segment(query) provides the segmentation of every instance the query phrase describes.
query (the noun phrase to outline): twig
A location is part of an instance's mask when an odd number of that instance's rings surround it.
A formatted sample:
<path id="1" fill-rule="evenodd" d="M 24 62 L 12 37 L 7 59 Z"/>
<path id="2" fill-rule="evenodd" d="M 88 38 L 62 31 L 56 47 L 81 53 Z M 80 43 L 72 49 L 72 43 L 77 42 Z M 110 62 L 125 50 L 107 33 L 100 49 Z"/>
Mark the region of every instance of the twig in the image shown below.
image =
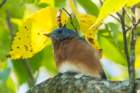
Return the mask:
<path id="1" fill-rule="evenodd" d="M 120 19 L 113 15 L 110 16 L 112 17 L 119 22 L 121 22 Z"/>
<path id="2" fill-rule="evenodd" d="M 3 6 L 6 2 L 8 0 L 3 0 L 0 4 L 0 8 L 3 7 Z"/>
<path id="3" fill-rule="evenodd" d="M 121 20 L 115 16 L 113 15 L 110 16 L 112 17 L 120 23 L 121 23 Z M 130 28 L 126 23 L 125 26 L 126 27 L 128 28 L 126 29 Z M 122 16 L 118 13 L 117 14 L 118 16 Z"/>
<path id="4" fill-rule="evenodd" d="M 129 93 L 134 93 L 133 90 L 134 87 L 132 83 L 131 85 L 132 80 L 133 80 L 131 76 L 133 74 L 130 74 L 132 69 L 133 69 L 130 62 L 130 58 L 128 50 L 127 37 L 126 35 L 127 33 L 125 26 L 125 15 L 126 13 L 124 9 L 122 9 L 122 15 L 118 14 L 117 14 L 120 18 L 121 22 L 121 26 L 123 34 L 124 46 L 125 54 L 128 65 L 129 79 Z M 132 58 L 131 57 L 131 59 L 132 59 Z"/>
<path id="5" fill-rule="evenodd" d="M 128 63 L 128 68 L 129 66 L 129 58 L 130 60 L 129 56 L 128 47 L 126 34 L 127 34 L 125 26 L 125 12 L 123 8 L 122 11 L 122 16 L 121 14 L 117 14 L 119 17 L 121 22 L 121 26 L 123 34 L 124 46 L 125 53 L 126 59 Z"/>
<path id="6" fill-rule="evenodd" d="M 70 13 L 64 8 L 62 8 L 68 15 L 70 18 L 71 25 L 72 25 L 75 30 L 76 32 L 77 30 L 78 29 L 74 26 L 73 19 Z"/>
<path id="7" fill-rule="evenodd" d="M 121 23 L 121 20 L 115 16 L 113 15 L 109 15 L 112 17 L 120 23 Z M 103 1 L 101 0 L 99 0 L 99 1 L 102 7 L 103 4 Z M 126 23 L 125 26 L 126 27 L 128 28 L 126 29 L 130 29 L 130 28 Z M 121 15 L 117 12 L 116 14 L 119 16 Z"/>
<path id="8" fill-rule="evenodd" d="M 14 31 L 13 26 L 10 19 L 11 18 L 10 11 L 7 10 L 6 15 L 7 13 L 6 22 L 7 20 L 7 25 L 9 29 L 10 33 L 10 39 L 12 42 L 14 35 Z"/>
<path id="9" fill-rule="evenodd" d="M 133 18 L 129 16 L 129 13 L 125 10 L 127 16 L 132 23 L 133 19 Z"/>
<path id="10" fill-rule="evenodd" d="M 119 16 L 117 17 L 121 17 L 121 14 L 119 12 L 115 13 Z M 125 26 L 128 30 L 130 27 L 130 25 L 129 27 L 126 23 Z M 116 20 L 121 23 L 121 20 L 120 19 Z M 125 13 L 125 8 L 124 11 Z M 125 18 L 124 19 L 125 21 Z M 127 31 L 126 30 L 126 32 L 127 32 Z"/>
<path id="11" fill-rule="evenodd" d="M 136 37 L 136 28 L 137 26 L 140 22 L 140 21 L 139 19 L 137 23 L 135 17 L 132 17 L 132 21 L 130 22 L 132 22 L 132 26 L 127 29 L 126 30 L 125 19 L 126 12 L 124 8 L 122 10 L 122 14 L 116 14 L 119 16 L 121 23 L 122 30 L 123 34 L 124 46 L 126 58 L 128 65 L 129 79 L 129 88 L 128 93 L 135 93 L 135 51 Z M 131 28 L 131 34 L 130 49 L 130 54 L 129 56 L 128 48 L 127 39 L 126 34 L 127 36 L 127 31 L 130 30 Z M 133 11 L 134 13 L 134 10 Z"/>
<path id="12" fill-rule="evenodd" d="M 101 7 L 103 5 L 103 1 L 101 0 L 99 0 Z"/>
<path id="13" fill-rule="evenodd" d="M 132 29 L 132 27 L 130 27 L 126 29 L 126 32 Z"/>
<path id="14" fill-rule="evenodd" d="M 140 25 L 140 18 L 137 22 L 137 23 L 131 25 L 134 25 L 126 29 L 126 31 L 132 30 L 132 29 L 137 27 L 138 25 L 139 23 Z"/>

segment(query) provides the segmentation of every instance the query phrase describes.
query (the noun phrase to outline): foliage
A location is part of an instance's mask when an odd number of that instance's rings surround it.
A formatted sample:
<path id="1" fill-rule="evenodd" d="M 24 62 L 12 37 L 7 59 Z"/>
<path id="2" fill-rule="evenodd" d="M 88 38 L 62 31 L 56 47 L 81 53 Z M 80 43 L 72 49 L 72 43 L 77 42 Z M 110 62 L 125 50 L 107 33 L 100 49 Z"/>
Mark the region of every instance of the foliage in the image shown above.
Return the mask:
<path id="1" fill-rule="evenodd" d="M 66 26 L 70 29 L 75 29 L 81 33 L 85 38 L 96 50 L 103 49 L 102 54 L 104 59 L 110 60 L 112 63 L 110 64 L 116 64 L 117 67 L 121 69 L 121 75 L 115 75 L 114 77 L 108 69 L 108 67 L 104 67 L 104 62 L 102 62 L 105 70 L 110 80 L 120 80 L 128 78 L 127 67 L 127 61 L 125 57 L 124 47 L 123 43 L 123 39 L 120 22 L 116 19 L 117 13 L 122 12 L 121 8 L 125 8 L 129 13 L 125 20 L 127 20 L 127 26 L 132 25 L 128 15 L 135 15 L 130 11 L 132 7 L 140 2 L 140 0 L 105 0 L 102 6 L 97 4 L 96 2 L 92 2 L 92 0 L 87 0 L 85 4 L 85 0 L 1 0 L 6 2 L 1 6 L 0 4 L 0 93 L 16 93 L 19 87 L 23 84 L 27 83 L 30 87 L 34 85 L 39 75 L 36 73 L 40 73 L 40 67 L 44 67 L 48 70 L 44 70 L 53 76 L 57 73 L 55 65 L 52 44 L 50 39 L 44 36 L 45 33 L 49 33 L 58 27 L 56 19 L 57 12 L 59 8 L 64 8 L 69 12 L 67 13 L 63 10 L 61 19 L 63 24 L 67 24 Z M 136 45 L 136 59 L 135 63 L 137 72 L 140 68 L 140 55 L 139 46 L 140 48 L 139 24 L 136 30 L 138 38 Z M 106 18 L 113 16 L 114 19 L 109 21 L 105 22 Z M 130 40 L 129 32 L 126 39 Z M 68 13 L 72 13 L 71 18 Z M 74 27 L 70 22 L 73 21 Z M 6 58 L 7 55 L 12 58 Z M 70 6 L 68 8 L 67 2 Z M 83 9 L 84 13 L 80 11 Z M 122 71 L 125 69 L 127 71 Z M 127 42 L 130 43 L 130 41 Z"/>

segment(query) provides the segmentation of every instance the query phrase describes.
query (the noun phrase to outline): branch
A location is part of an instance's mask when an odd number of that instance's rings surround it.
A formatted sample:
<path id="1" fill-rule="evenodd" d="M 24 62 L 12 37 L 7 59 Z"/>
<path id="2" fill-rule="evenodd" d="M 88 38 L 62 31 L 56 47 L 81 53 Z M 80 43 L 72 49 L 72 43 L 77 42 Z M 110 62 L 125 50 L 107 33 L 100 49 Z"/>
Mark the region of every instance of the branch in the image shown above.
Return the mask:
<path id="1" fill-rule="evenodd" d="M 140 23 L 140 18 L 137 22 L 132 24 L 133 26 L 130 27 L 126 29 L 126 32 L 130 30 L 132 30 L 137 27 Z"/>
<path id="2" fill-rule="evenodd" d="M 3 6 L 6 2 L 8 0 L 3 0 L 0 4 L 0 8 L 3 7 Z"/>
<path id="3" fill-rule="evenodd" d="M 27 93 L 128 93 L 129 83 L 129 81 L 113 81 L 103 80 L 95 78 L 88 76 L 86 76 L 82 74 L 66 72 L 67 73 L 59 74 L 53 78 L 45 81 L 40 84 L 35 86 L 28 91 Z M 140 79 L 135 81 L 136 85 L 136 91 L 140 91 Z"/>
<path id="4" fill-rule="evenodd" d="M 103 5 L 103 1 L 101 0 L 99 0 L 101 7 Z"/>
<path id="5" fill-rule="evenodd" d="M 136 38 L 136 28 L 139 22 L 137 23 L 136 24 L 136 20 L 134 16 L 132 16 L 132 24 L 131 35 L 130 48 L 130 60 L 129 65 L 130 63 L 130 68 L 129 68 L 131 73 L 129 73 L 130 82 L 130 86 L 129 90 L 130 92 L 128 93 L 134 93 L 135 91 L 134 92 L 135 88 L 135 52 Z M 135 15 L 135 7 L 134 8 L 133 6 L 132 11 Z"/>
<path id="6" fill-rule="evenodd" d="M 72 15 L 64 8 L 62 8 L 68 15 L 70 18 L 71 25 L 72 25 L 75 31 L 77 31 L 77 29 L 74 24 L 73 21 Z"/>
<path id="7" fill-rule="evenodd" d="M 7 16 L 6 17 L 7 26 L 8 26 L 10 33 L 10 39 L 12 42 L 14 35 L 14 31 L 13 26 L 10 19 L 11 19 L 11 15 L 9 10 L 7 10 L 6 13 Z"/>
<path id="8" fill-rule="evenodd" d="M 127 35 L 126 37 L 127 33 L 127 30 L 125 26 L 125 18 L 126 12 L 124 8 L 122 10 L 122 14 L 121 15 L 117 15 L 120 17 L 122 30 L 123 33 L 124 47 L 126 58 L 128 65 L 129 79 L 129 87 L 128 91 L 129 89 L 128 93 L 135 93 L 135 68 L 134 64 L 135 58 L 135 42 L 136 40 L 134 42 L 134 29 L 131 34 L 132 36 L 131 44 L 130 47 L 131 45 L 130 54 L 129 56 L 128 47 L 127 41 L 128 43 L 127 39 Z"/>
<path id="9" fill-rule="evenodd" d="M 125 20 L 125 16 L 126 14 L 129 18 L 129 16 L 123 7 L 122 12 L 122 14 L 118 14 L 119 17 L 121 22 L 122 31 L 123 33 L 124 47 L 126 58 L 128 65 L 129 79 L 129 89 L 128 93 L 135 93 L 135 51 L 136 37 L 136 29 L 140 21 L 139 19 L 137 23 L 136 20 L 136 19 L 133 15 L 132 17 L 132 21 L 131 19 L 132 25 L 132 26 L 126 29 Z M 129 52 L 127 41 L 128 43 L 127 38 L 127 31 L 129 30 L 131 31 L 131 35 L 130 48 L 130 54 L 129 54 L 128 50 Z M 135 7 L 133 7 L 132 10 L 133 13 L 135 13 Z"/>
<path id="10" fill-rule="evenodd" d="M 125 10 L 123 8 L 122 13 L 122 15 L 118 14 L 119 17 L 121 22 L 121 26 L 123 34 L 124 46 L 125 53 L 127 62 L 128 62 L 128 68 L 129 66 L 129 59 L 130 61 L 128 49 L 127 39 L 127 35 L 126 37 L 127 32 L 125 26 Z"/>

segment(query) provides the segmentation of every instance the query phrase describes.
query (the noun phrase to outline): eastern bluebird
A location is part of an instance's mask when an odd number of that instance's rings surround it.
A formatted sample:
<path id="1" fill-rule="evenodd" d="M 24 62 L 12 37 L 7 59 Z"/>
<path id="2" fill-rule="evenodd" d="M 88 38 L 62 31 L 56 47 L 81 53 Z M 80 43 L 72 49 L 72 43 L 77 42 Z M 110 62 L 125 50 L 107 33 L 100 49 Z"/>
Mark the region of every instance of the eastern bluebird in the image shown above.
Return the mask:
<path id="1" fill-rule="evenodd" d="M 76 72 L 83 73 L 83 74 L 99 78 L 106 78 L 103 70 L 100 63 L 99 59 L 96 54 L 96 50 L 88 43 L 86 41 L 83 37 L 81 37 L 77 31 L 67 29 L 66 27 L 61 27 L 55 30 L 51 33 L 48 35 L 47 33 L 47 36 L 51 37 L 53 45 L 55 58 L 56 64 L 57 67 L 60 73 L 67 72 Z"/>

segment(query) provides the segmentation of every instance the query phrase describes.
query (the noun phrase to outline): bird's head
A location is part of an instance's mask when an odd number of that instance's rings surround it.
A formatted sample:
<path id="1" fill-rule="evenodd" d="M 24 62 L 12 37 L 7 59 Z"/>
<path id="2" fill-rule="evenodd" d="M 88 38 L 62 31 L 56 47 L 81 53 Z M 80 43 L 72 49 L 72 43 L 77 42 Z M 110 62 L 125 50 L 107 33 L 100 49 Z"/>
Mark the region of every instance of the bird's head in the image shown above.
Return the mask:
<path id="1" fill-rule="evenodd" d="M 69 38 L 74 38 L 79 36 L 77 32 L 66 28 L 67 27 L 62 27 L 64 28 L 59 28 L 48 34 L 44 34 L 49 37 L 53 40 L 57 41 L 61 41 Z"/>

